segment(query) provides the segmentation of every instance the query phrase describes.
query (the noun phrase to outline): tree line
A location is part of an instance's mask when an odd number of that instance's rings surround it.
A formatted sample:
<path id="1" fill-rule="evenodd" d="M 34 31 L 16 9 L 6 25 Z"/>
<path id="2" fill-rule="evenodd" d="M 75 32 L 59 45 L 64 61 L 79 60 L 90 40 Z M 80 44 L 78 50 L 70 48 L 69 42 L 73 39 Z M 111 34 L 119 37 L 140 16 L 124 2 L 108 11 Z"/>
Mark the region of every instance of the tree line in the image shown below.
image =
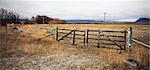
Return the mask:
<path id="1" fill-rule="evenodd" d="M 0 8 L 0 22 L 2 25 L 6 25 L 8 23 L 15 23 L 19 21 L 20 15 L 19 14 L 15 12 L 9 11 L 6 9 Z"/>
<path id="2" fill-rule="evenodd" d="M 53 19 L 45 15 L 37 15 L 36 17 L 32 16 L 32 18 L 31 18 L 33 22 L 36 22 L 38 24 L 48 24 L 48 21 Z"/>
<path id="3" fill-rule="evenodd" d="M 51 18 L 45 15 L 38 15 L 34 17 L 33 15 L 31 19 L 32 20 L 26 19 L 22 19 L 20 18 L 20 14 L 16 13 L 17 12 L 10 11 L 6 9 L 0 8 L 0 25 L 4 25 L 12 23 L 17 24 L 15 23 L 19 24 L 17 23 L 31 24 L 37 23 L 38 24 L 48 24 L 48 21 L 54 20 L 59 21 L 61 20 L 57 19 Z"/>

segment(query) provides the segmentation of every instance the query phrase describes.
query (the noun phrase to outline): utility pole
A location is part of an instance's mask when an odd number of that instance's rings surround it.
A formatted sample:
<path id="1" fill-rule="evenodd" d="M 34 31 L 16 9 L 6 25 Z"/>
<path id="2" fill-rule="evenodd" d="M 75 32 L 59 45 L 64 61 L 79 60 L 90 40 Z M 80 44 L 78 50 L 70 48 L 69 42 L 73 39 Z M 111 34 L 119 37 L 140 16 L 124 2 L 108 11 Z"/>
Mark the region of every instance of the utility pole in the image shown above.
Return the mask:
<path id="1" fill-rule="evenodd" d="M 106 14 L 108 13 L 104 12 L 104 23 L 106 20 Z"/>

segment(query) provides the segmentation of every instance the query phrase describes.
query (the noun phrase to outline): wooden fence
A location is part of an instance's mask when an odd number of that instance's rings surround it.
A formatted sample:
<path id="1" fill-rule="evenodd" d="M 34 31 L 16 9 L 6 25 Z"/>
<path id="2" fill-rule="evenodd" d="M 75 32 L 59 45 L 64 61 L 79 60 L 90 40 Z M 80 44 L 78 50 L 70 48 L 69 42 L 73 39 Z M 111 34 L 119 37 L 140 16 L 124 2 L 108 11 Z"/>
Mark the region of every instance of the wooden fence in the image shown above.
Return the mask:
<path id="1" fill-rule="evenodd" d="M 78 45 L 82 44 L 84 47 L 88 47 L 89 45 L 92 46 L 90 45 L 95 45 L 99 48 L 105 45 L 105 46 L 114 45 L 120 48 L 120 49 L 124 49 L 124 50 L 132 46 L 132 28 L 130 28 L 127 30 L 91 30 L 87 29 L 85 30 L 69 29 L 64 29 L 56 28 L 54 32 L 55 32 L 55 39 L 58 41 L 63 41 L 64 39 L 68 39 L 70 40 L 72 45 Z M 81 40 L 82 40 L 82 42 L 77 42 Z"/>

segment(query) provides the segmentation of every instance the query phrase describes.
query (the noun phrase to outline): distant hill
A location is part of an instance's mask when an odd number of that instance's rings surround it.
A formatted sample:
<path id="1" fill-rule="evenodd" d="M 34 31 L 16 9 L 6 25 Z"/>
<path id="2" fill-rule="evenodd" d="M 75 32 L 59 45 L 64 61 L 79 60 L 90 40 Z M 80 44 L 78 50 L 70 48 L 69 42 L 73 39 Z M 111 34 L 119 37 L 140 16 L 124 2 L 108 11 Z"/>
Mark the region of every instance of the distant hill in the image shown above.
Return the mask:
<path id="1" fill-rule="evenodd" d="M 104 22 L 101 20 L 78 20 L 74 19 L 76 20 L 64 20 L 67 22 Z"/>
<path id="2" fill-rule="evenodd" d="M 150 23 L 150 18 L 140 18 L 135 22 L 144 23 Z"/>
<path id="3" fill-rule="evenodd" d="M 128 19 L 114 20 L 107 20 L 106 22 L 114 22 L 112 21 L 121 22 L 133 22 L 144 23 L 148 24 L 146 23 L 150 23 L 150 18 L 141 18 L 137 19 Z M 89 19 L 73 19 L 71 20 L 63 20 L 66 22 L 104 22 L 103 20 L 99 20 Z"/>

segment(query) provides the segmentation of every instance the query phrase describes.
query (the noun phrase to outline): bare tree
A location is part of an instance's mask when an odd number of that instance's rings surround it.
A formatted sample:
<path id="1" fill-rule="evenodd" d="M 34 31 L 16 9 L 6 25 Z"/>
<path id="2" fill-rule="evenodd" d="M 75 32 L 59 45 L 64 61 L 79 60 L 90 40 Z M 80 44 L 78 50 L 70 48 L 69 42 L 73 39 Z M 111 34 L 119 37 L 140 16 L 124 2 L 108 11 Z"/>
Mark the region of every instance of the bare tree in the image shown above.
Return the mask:
<path id="1" fill-rule="evenodd" d="M 20 15 L 17 13 L 10 11 L 9 11 L 5 9 L 1 8 L 0 11 L 0 22 L 2 25 L 6 25 L 8 23 L 15 23 L 19 21 Z"/>

